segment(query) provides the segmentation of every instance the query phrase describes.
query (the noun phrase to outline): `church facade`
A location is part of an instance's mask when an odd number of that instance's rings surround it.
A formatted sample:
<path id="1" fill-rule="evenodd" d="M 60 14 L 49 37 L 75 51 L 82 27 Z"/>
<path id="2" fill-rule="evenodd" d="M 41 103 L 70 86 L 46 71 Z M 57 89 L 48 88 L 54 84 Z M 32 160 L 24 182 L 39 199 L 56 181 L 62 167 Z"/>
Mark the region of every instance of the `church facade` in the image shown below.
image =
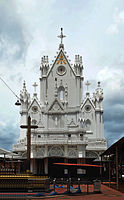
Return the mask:
<path id="1" fill-rule="evenodd" d="M 20 125 L 27 125 L 27 118 L 30 114 L 32 124 L 39 127 L 31 130 L 31 173 L 40 173 L 52 175 L 53 171 L 52 164 L 56 162 L 85 163 L 99 158 L 101 153 L 106 149 L 106 141 L 104 137 L 103 109 L 102 105 L 103 97 L 103 90 L 101 89 L 100 82 L 98 82 L 97 89 L 91 98 L 88 90 L 89 82 L 86 82 L 87 90 L 86 95 L 83 97 L 83 87 L 84 83 L 83 68 L 82 57 L 78 55 L 75 56 L 75 64 L 72 66 L 64 49 L 63 38 L 65 37 L 63 34 L 63 30 L 61 29 L 59 49 L 56 55 L 53 63 L 50 68 L 48 56 L 43 56 L 41 60 L 40 73 L 40 98 L 38 98 L 36 90 L 37 84 L 34 82 L 34 92 L 33 97 L 31 100 L 30 95 L 27 91 L 25 82 L 24 82 L 22 91 L 20 93 L 21 106 L 20 107 Z M 19 157 L 26 158 L 26 146 L 27 142 L 26 129 L 20 129 L 20 137 L 17 144 L 13 145 L 13 151 L 18 153 Z M 67 174 L 68 172 L 66 168 L 63 173 Z"/>

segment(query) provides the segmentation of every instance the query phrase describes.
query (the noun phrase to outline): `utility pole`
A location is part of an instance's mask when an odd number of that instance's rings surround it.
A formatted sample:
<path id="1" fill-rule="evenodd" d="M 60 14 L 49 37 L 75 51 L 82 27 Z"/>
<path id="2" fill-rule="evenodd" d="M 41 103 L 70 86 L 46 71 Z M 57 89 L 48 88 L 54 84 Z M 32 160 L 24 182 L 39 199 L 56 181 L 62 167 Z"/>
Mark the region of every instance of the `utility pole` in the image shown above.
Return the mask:
<path id="1" fill-rule="evenodd" d="M 35 125 L 31 125 L 31 118 L 29 115 L 28 118 L 27 125 L 21 125 L 20 127 L 25 129 L 26 127 L 27 131 L 27 168 L 26 172 L 29 173 L 30 173 L 30 161 L 31 147 L 31 128 L 37 128 L 39 127 Z"/>
<path id="2" fill-rule="evenodd" d="M 119 176 L 118 169 L 119 171 L 118 164 L 119 164 L 118 161 L 118 145 L 116 145 L 116 186 L 118 191 L 119 183 Z"/>

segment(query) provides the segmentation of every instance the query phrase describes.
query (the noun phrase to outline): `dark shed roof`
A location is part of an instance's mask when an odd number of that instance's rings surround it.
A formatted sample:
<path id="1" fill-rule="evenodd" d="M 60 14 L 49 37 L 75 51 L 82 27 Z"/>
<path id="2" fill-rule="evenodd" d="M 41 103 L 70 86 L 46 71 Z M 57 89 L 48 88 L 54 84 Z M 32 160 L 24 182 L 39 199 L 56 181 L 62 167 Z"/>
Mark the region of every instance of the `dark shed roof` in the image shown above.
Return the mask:
<path id="1" fill-rule="evenodd" d="M 118 147 L 118 152 L 120 155 L 124 154 L 124 137 L 122 137 L 122 138 L 109 147 L 105 152 L 101 154 L 101 156 L 106 155 L 115 154 L 116 150 L 116 147 Z"/>

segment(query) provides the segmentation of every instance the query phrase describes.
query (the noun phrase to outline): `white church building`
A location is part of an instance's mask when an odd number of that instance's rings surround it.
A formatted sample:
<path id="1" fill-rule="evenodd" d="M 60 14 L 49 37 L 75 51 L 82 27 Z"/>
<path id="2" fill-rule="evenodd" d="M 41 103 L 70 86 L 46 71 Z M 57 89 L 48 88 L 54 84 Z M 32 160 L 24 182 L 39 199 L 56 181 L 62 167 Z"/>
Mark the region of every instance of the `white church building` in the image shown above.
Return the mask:
<path id="1" fill-rule="evenodd" d="M 96 159 L 99 160 L 101 153 L 107 149 L 106 142 L 104 135 L 103 110 L 102 104 L 103 100 L 103 90 L 102 90 L 99 81 L 95 91 L 91 98 L 88 88 L 89 84 L 88 80 L 86 83 L 87 91 L 85 95 L 83 95 L 84 82 L 82 57 L 78 55 L 75 55 L 75 61 L 74 65 L 71 65 L 64 48 L 63 39 L 65 36 L 63 34 L 63 30 L 61 29 L 59 49 L 52 65 L 49 62 L 48 56 L 44 56 L 41 58 L 40 75 L 40 99 L 38 96 L 36 90 L 37 84 L 34 82 L 34 93 L 32 99 L 27 91 L 25 82 L 24 82 L 22 91 L 20 93 L 21 106 L 20 107 L 20 125 L 27 125 L 27 118 L 30 114 L 32 124 L 39 127 L 36 129 L 31 129 L 31 172 L 34 173 L 45 174 L 53 177 L 57 172 L 58 168 L 52 165 L 56 162 L 63 163 L 61 162 L 76 163 L 89 163 Z M 13 152 L 17 152 L 21 159 L 26 159 L 27 143 L 27 129 L 20 129 L 20 137 L 17 143 L 13 145 Z M 66 169 L 63 173 L 68 173 Z"/>

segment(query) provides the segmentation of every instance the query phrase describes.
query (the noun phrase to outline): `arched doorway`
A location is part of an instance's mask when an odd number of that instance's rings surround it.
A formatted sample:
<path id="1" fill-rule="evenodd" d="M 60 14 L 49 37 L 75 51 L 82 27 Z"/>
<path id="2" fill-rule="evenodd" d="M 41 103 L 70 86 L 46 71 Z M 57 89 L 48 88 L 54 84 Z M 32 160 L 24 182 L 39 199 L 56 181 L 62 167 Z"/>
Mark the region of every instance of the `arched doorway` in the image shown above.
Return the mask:
<path id="1" fill-rule="evenodd" d="M 49 157 L 48 160 L 48 174 L 50 178 L 59 178 L 63 177 L 64 173 L 64 171 L 63 166 L 54 165 L 53 163 L 63 163 L 64 162 L 64 158 L 56 157 Z"/>

